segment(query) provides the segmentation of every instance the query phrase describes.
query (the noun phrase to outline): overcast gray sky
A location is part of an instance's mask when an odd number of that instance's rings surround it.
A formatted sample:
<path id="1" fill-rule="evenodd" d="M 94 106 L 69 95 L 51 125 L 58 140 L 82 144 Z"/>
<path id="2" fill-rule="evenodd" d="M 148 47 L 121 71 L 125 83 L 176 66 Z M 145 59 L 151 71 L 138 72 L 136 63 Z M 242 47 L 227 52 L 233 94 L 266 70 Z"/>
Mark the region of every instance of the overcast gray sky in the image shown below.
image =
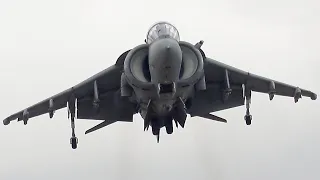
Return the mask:
<path id="1" fill-rule="evenodd" d="M 156 21 L 163 20 L 171 22 L 178 28 L 182 40 L 195 43 L 202 39 L 206 42 L 203 46 L 207 56 L 244 70 L 308 89 L 320 94 L 320 62 L 319 44 L 320 40 L 320 4 L 318 0 L 292 1 L 281 0 L 261 1 L 246 0 L 242 1 L 207 1 L 203 0 L 191 1 L 153 1 L 59 0 L 53 1 L 31 0 L 0 0 L 0 80 L 1 84 L 0 97 L 0 116 L 3 120 L 7 116 L 74 85 L 103 69 L 113 64 L 121 53 L 144 42 L 148 28 Z M 32 119 L 26 127 L 21 123 L 13 122 L 8 126 L 0 125 L 0 179 L 50 180 L 65 179 L 85 180 L 92 179 L 147 179 L 160 180 L 164 179 L 205 180 L 218 179 L 224 180 L 243 179 L 247 180 L 266 179 L 306 179 L 315 180 L 320 179 L 320 123 L 319 100 L 315 101 L 305 98 L 295 105 L 292 98 L 276 97 L 271 103 L 266 94 L 253 94 L 251 111 L 253 116 L 252 126 L 246 126 L 244 121 L 245 107 L 241 107 L 216 113 L 229 120 L 227 125 L 198 118 L 188 118 L 185 129 L 174 130 L 173 135 L 166 135 L 164 129 L 159 145 L 151 132 L 143 132 L 143 123 L 139 114 L 134 117 L 135 123 L 117 123 L 89 135 L 83 135 L 85 131 L 99 122 L 80 120 L 76 122 L 79 145 L 77 150 L 72 150 L 69 143 L 71 132 L 66 109 L 59 110 L 52 120 L 46 115 Z"/>

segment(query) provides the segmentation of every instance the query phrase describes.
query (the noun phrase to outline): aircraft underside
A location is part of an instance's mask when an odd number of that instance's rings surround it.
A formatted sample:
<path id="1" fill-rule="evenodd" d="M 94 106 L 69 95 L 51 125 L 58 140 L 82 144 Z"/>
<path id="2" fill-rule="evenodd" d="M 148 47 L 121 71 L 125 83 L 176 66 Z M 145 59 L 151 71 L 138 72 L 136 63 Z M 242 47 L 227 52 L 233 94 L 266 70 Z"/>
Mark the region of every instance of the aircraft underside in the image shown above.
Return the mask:
<path id="1" fill-rule="evenodd" d="M 151 44 L 140 45 L 130 51 L 126 57 L 124 63 L 124 71 L 122 75 L 121 88 L 121 97 L 135 97 L 133 98 L 139 106 L 139 111 L 144 121 L 144 130 L 151 126 L 153 134 L 157 136 L 159 142 L 159 135 L 161 127 L 165 127 L 168 134 L 172 134 L 173 130 L 173 121 L 183 127 L 185 123 L 187 115 L 186 101 L 194 96 L 195 92 L 206 90 L 205 76 L 203 66 L 203 57 L 199 50 L 192 44 L 185 42 L 178 42 L 172 39 L 168 39 L 164 38 L 156 41 Z"/>
<path id="2" fill-rule="evenodd" d="M 144 121 L 144 130 L 148 130 L 149 127 L 153 128 L 152 129 L 152 133 L 157 136 L 157 140 L 159 143 L 160 132 L 160 128 L 165 127 L 167 134 L 172 134 L 173 132 L 173 120 L 175 123 L 175 125 L 178 129 L 178 123 L 183 128 L 187 117 L 187 113 L 185 104 L 181 98 L 179 98 L 174 103 L 172 108 L 164 104 L 163 108 L 167 109 L 169 113 L 167 113 L 160 115 L 156 113 L 152 107 L 152 100 L 150 100 L 147 106 L 147 108 L 145 116 L 143 117 Z"/>
<path id="3" fill-rule="evenodd" d="M 275 95 L 293 97 L 295 104 L 303 96 L 309 97 L 313 100 L 317 100 L 317 95 L 311 91 L 270 79 L 244 71 L 207 57 L 201 48 L 203 41 L 193 44 L 180 40 L 179 34 L 176 28 L 169 23 L 160 22 L 150 28 L 145 43 L 137 46 L 121 54 L 115 64 L 74 86 L 66 90 L 13 114 L 3 120 L 3 124 L 7 125 L 14 120 L 22 121 L 26 125 L 29 119 L 47 113 L 52 119 L 55 111 L 67 107 L 71 125 L 71 135 L 70 142 L 73 149 L 77 148 L 78 140 L 75 133 L 75 119 L 98 120 L 103 122 L 87 130 L 86 134 L 97 130 L 119 121 L 126 122 L 133 122 L 133 115 L 139 112 L 144 121 L 144 130 L 152 129 L 152 134 L 156 136 L 159 143 L 160 128 L 165 128 L 168 134 L 172 134 L 174 125 L 184 127 L 186 120 L 187 114 L 221 122 L 227 122 L 226 120 L 211 113 L 244 105 L 246 109 L 244 118 L 247 125 L 251 125 L 252 117 L 250 113 L 251 92 L 259 92 L 269 95 L 269 100 L 273 99 Z"/>

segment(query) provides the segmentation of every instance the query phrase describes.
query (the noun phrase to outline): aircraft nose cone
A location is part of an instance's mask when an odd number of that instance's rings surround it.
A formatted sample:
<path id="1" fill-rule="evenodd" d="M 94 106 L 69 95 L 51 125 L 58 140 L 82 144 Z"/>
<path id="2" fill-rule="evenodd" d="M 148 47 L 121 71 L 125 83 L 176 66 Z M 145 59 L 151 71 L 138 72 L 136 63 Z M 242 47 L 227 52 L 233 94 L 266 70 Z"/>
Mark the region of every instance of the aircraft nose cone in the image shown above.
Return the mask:
<path id="1" fill-rule="evenodd" d="M 178 80 L 182 61 L 182 52 L 179 44 L 176 40 L 169 38 L 165 38 L 163 39 L 159 39 L 153 42 L 149 47 L 149 57 L 148 55 L 149 66 L 151 77 L 151 81 L 155 83 L 163 83 L 174 82 Z"/>

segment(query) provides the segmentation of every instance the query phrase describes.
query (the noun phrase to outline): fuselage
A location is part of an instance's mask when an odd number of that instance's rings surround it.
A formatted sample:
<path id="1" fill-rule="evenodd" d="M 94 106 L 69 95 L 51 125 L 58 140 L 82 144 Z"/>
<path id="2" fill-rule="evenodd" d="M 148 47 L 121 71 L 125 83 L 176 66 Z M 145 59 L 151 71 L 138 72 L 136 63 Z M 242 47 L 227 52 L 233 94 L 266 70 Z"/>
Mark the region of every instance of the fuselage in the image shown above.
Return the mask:
<path id="1" fill-rule="evenodd" d="M 178 81 L 181 68 L 182 58 L 182 52 L 180 47 L 177 41 L 171 38 L 163 38 L 157 40 L 151 44 L 150 44 L 149 48 L 148 57 L 149 68 L 151 79 L 151 83 L 155 86 L 158 96 L 155 100 L 153 104 L 155 112 L 160 115 L 166 115 L 172 108 L 177 90 L 176 84 Z"/>
<path id="2" fill-rule="evenodd" d="M 126 57 L 124 63 L 124 72 L 121 79 L 121 92 L 122 96 L 127 96 L 132 98 L 139 106 L 139 112 L 145 121 L 145 127 L 150 125 L 154 130 L 154 134 L 158 133 L 159 128 L 166 126 L 168 133 L 171 133 L 172 120 L 183 124 L 186 117 L 186 111 L 185 102 L 193 96 L 196 90 L 202 90 L 206 88 L 197 85 L 204 80 L 203 59 L 199 50 L 189 43 L 180 41 L 179 38 L 175 38 L 162 26 L 155 28 L 156 36 L 146 44 L 139 45 L 130 51 Z"/>

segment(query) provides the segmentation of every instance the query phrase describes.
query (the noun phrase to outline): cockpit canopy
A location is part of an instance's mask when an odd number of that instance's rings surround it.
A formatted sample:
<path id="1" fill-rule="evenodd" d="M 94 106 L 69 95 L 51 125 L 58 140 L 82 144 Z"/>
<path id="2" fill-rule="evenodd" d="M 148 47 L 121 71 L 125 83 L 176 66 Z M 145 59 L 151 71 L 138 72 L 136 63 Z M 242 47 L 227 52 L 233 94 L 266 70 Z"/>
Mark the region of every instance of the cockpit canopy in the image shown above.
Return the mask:
<path id="1" fill-rule="evenodd" d="M 157 39 L 164 37 L 169 37 L 174 39 L 178 41 L 180 41 L 180 38 L 178 30 L 171 24 L 167 22 L 159 22 L 155 24 L 149 29 L 147 36 L 147 38 L 146 40 L 148 44 L 150 44 Z"/>

